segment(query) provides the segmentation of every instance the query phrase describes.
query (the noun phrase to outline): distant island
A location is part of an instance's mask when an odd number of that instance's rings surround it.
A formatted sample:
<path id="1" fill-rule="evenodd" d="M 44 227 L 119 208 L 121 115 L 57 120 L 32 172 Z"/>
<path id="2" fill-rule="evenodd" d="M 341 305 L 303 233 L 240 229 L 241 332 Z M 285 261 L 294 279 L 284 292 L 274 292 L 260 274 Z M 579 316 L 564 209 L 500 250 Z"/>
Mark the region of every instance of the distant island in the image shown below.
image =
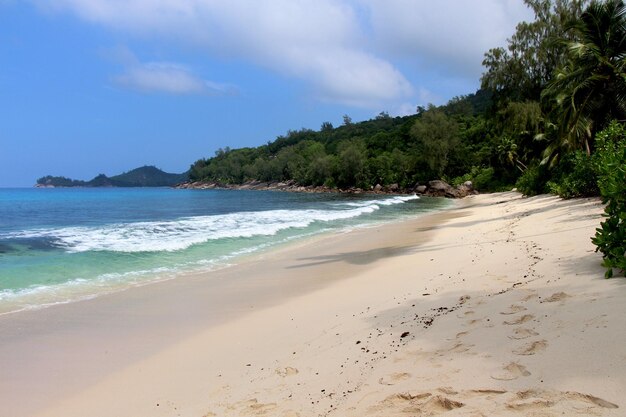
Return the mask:
<path id="1" fill-rule="evenodd" d="M 172 186 L 189 180 L 189 176 L 188 172 L 180 174 L 168 173 L 161 170 L 153 166 L 143 166 L 115 176 L 109 177 L 104 174 L 100 174 L 88 181 L 76 180 L 61 176 L 45 176 L 38 179 L 35 187 L 43 188 L 66 187 L 155 187 Z"/>

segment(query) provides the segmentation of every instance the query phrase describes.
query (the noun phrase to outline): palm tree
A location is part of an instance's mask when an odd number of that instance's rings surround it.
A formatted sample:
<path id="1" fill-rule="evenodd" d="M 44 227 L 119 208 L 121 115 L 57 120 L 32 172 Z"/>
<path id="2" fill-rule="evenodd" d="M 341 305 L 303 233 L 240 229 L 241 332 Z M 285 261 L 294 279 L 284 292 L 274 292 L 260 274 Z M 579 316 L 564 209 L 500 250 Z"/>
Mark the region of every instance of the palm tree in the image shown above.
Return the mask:
<path id="1" fill-rule="evenodd" d="M 570 25 L 576 40 L 568 43 L 569 58 L 567 64 L 556 72 L 555 76 L 542 93 L 542 99 L 554 99 L 557 124 L 556 141 L 547 151 L 552 153 L 552 157 L 561 147 L 568 150 L 582 149 L 591 154 L 590 139 L 613 119 L 623 120 L 626 116 L 626 9 L 622 0 L 608 0 L 604 2 L 593 1 L 577 21 Z"/>
<path id="2" fill-rule="evenodd" d="M 515 141 L 507 136 L 500 137 L 500 143 L 496 146 L 496 151 L 501 162 L 511 165 L 515 166 L 522 173 L 528 168 L 524 163 L 520 161 L 518 154 L 518 146 Z"/>

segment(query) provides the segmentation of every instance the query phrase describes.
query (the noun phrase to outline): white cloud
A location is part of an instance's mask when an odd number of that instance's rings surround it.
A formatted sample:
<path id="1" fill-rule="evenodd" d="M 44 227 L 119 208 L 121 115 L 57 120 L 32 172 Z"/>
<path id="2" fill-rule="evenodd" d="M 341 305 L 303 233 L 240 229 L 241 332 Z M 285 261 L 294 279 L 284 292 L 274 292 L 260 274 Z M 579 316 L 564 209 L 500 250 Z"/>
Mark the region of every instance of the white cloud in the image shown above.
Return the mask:
<path id="1" fill-rule="evenodd" d="M 369 107 L 375 107 L 378 103 L 385 102 L 408 96 L 412 93 L 412 86 L 397 69 L 388 62 L 366 53 L 339 48 L 311 58 L 302 57 L 298 70 L 299 74 L 306 74 L 306 78 L 313 81 L 314 85 L 317 89 L 314 93 L 320 100 L 335 101 L 356 106 Z"/>
<path id="2" fill-rule="evenodd" d="M 197 94 L 210 95 L 232 95 L 238 92 L 237 88 L 231 85 L 205 80 L 198 76 L 188 67 L 179 63 L 167 62 L 141 62 L 129 48 L 123 46 L 102 50 L 100 55 L 123 66 L 124 70 L 121 74 L 115 76 L 111 79 L 115 84 L 124 88 L 144 92 L 158 92 L 181 95 Z"/>
<path id="3" fill-rule="evenodd" d="M 123 87 L 144 92 L 161 92 L 173 94 L 199 94 L 218 95 L 229 94 L 234 91 L 231 87 L 204 80 L 196 76 L 186 67 L 178 64 L 166 62 L 150 62 L 131 66 L 122 74 L 114 77 L 115 83 Z"/>
<path id="4" fill-rule="evenodd" d="M 411 115 L 416 114 L 417 108 L 417 106 L 418 105 L 406 102 L 400 104 L 396 106 L 389 112 L 392 117 L 403 116 L 407 116 Z"/>
<path id="5" fill-rule="evenodd" d="M 406 116 L 416 114 L 418 106 L 426 107 L 430 104 L 440 104 L 446 101 L 443 98 L 424 88 L 419 88 L 415 95 L 417 102 L 415 103 L 409 102 L 405 102 L 398 104 L 391 108 L 390 113 L 393 116 Z"/>
<path id="6" fill-rule="evenodd" d="M 475 78 L 479 76 L 484 52 L 491 48 L 504 45 L 507 39 L 513 34 L 516 24 L 522 20 L 532 20 L 532 15 L 521 0 L 438 0 L 434 2 L 430 0 L 363 0 L 369 9 L 374 37 L 379 50 L 389 55 L 411 60 L 419 67 L 433 68 L 455 75 Z"/>
<path id="7" fill-rule="evenodd" d="M 212 0 L 34 0 L 43 8 L 54 11 L 69 11 L 86 20 L 142 36 L 161 36 L 187 42 L 206 49 L 207 53 L 224 55 L 245 60 L 282 74 L 309 82 L 315 95 L 321 99 L 366 106 L 372 104 L 409 96 L 412 90 L 410 83 L 390 62 L 374 55 L 367 47 L 367 43 L 361 31 L 360 22 L 348 1 L 326 0 L 234 0 L 228 1 Z M 152 83 L 157 81 L 154 67 L 147 72 L 145 68 L 126 75 L 128 81 L 139 79 Z M 176 86 L 184 85 L 193 89 L 194 83 L 182 81 L 180 76 Z"/>
<path id="8" fill-rule="evenodd" d="M 400 70 L 396 61 L 411 73 L 426 68 L 448 71 L 458 77 L 478 78 L 483 53 L 491 47 L 502 44 L 512 33 L 515 24 L 526 12 L 521 0 L 354 0 L 32 0 L 45 10 L 70 12 L 85 20 L 118 30 L 150 38 L 162 38 L 191 44 L 212 55 L 216 54 L 250 62 L 276 72 L 308 82 L 317 98 L 355 105 L 374 107 L 388 103 L 404 102 L 420 92 Z M 139 85 L 161 82 L 164 69 L 153 67 L 130 70 L 125 79 Z M 169 67 L 173 89 L 195 89 L 200 85 Z"/>

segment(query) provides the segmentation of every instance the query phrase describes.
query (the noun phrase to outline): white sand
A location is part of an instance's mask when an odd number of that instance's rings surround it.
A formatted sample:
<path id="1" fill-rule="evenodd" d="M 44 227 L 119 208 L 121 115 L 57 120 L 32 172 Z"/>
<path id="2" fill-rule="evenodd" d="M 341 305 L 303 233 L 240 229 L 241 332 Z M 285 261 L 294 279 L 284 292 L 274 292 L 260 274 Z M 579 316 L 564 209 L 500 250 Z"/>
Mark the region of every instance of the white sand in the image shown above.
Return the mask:
<path id="1" fill-rule="evenodd" d="M 396 225 L 327 238 L 276 252 L 207 277 L 153 285 L 98 299 L 0 320 L 0 327 L 13 335 L 10 343 L 0 337 L 0 364 L 19 383 L 13 384 L 4 375 L 0 380 L 0 403 L 11 416 L 97 417 L 150 416 L 436 416 L 497 416 L 626 415 L 626 282 L 622 279 L 606 280 L 590 239 L 600 221 L 601 205 L 597 200 L 561 200 L 555 197 L 521 198 L 516 192 L 470 197 L 450 212 Z M 12 363 L 30 360 L 37 356 L 44 370 L 30 369 L 22 373 Z M 55 359 L 56 367 L 46 362 L 47 352 Z M 28 396 L 28 382 L 39 388 Z M 253 272 L 254 279 L 240 278 Z M 79 314 L 83 320 L 67 320 Z M 225 290 L 216 299 L 215 290 Z"/>

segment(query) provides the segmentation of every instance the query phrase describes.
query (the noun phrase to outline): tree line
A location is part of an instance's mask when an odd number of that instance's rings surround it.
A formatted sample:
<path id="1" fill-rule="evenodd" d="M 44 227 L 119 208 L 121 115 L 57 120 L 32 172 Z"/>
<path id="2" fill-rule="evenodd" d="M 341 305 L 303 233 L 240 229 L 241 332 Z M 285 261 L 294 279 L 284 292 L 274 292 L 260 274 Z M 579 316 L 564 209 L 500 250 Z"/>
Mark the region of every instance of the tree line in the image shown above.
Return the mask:
<path id="1" fill-rule="evenodd" d="M 345 188 L 357 187 L 368 189 L 377 184 L 384 186 L 395 184 L 403 188 L 410 188 L 418 183 L 437 178 L 459 177 L 477 167 L 491 165 L 491 155 L 481 137 L 486 133 L 485 112 L 490 102 L 489 94 L 484 91 L 456 98 L 445 106 L 420 108 L 414 116 L 392 117 L 384 111 L 372 120 L 355 123 L 346 115 L 341 126 L 334 128 L 330 122 L 324 122 L 318 131 L 307 129 L 293 130 L 264 145 L 255 148 L 229 149 L 219 149 L 212 158 L 198 160 L 191 166 L 190 175 L 192 181 L 208 181 L 227 184 L 239 184 L 250 180 L 269 181 L 294 181 L 303 186 L 323 186 Z"/>

